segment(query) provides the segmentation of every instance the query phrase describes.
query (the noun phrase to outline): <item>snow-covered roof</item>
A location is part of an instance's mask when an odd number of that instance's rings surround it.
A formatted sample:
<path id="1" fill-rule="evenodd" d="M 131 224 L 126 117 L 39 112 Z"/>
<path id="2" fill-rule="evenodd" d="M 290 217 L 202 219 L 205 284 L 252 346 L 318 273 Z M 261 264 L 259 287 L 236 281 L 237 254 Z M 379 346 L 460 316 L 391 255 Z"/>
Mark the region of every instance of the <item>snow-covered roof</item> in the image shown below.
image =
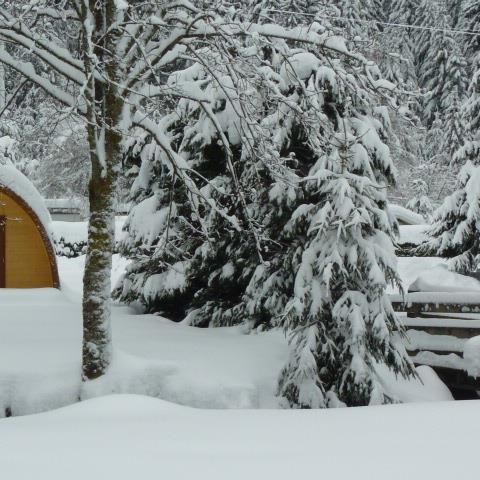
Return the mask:
<path id="1" fill-rule="evenodd" d="M 25 201 L 38 217 L 41 223 L 45 226 L 46 230 L 50 233 L 50 228 L 51 218 L 48 210 L 45 205 L 41 195 L 27 177 L 14 167 L 10 162 L 2 163 L 0 161 L 0 190 L 4 187 L 9 189 Z"/>
<path id="2" fill-rule="evenodd" d="M 408 209 L 399 205 L 393 204 L 389 204 L 389 210 L 393 216 L 397 219 L 397 221 L 407 225 L 421 225 L 426 223 L 426 222 L 423 216 Z"/>

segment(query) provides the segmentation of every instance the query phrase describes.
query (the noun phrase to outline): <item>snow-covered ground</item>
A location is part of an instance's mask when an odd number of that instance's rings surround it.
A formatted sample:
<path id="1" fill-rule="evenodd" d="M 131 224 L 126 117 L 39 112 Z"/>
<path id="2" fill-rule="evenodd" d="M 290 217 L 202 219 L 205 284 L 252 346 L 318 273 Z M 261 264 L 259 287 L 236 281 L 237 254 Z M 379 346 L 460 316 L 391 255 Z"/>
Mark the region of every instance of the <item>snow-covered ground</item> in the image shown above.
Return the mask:
<path id="1" fill-rule="evenodd" d="M 279 331 L 245 335 L 241 328 L 201 329 L 175 323 L 154 315 L 140 315 L 125 307 L 113 306 L 113 336 L 115 348 L 114 362 L 108 375 L 101 380 L 91 383 L 83 393 L 83 397 L 96 396 L 112 393 L 129 393 L 144 394 L 185 405 L 204 408 L 278 408 L 278 400 L 275 395 L 277 377 L 288 356 L 288 349 L 283 333 Z M 80 394 L 81 312 L 80 307 L 81 281 L 84 257 L 70 259 L 59 257 L 59 268 L 62 285 L 62 291 L 51 289 L 29 290 L 0 290 L 0 416 L 4 415 L 7 408 L 15 415 L 39 412 L 77 402 Z M 405 402 L 446 400 L 451 399 L 451 394 L 428 367 L 420 368 L 423 384 L 419 381 L 398 381 L 387 372 L 381 373 L 390 393 Z M 125 267 L 126 261 L 115 254 L 112 278 L 114 283 Z M 414 278 L 414 267 L 401 269 Z"/>
<path id="2" fill-rule="evenodd" d="M 268 332 L 245 335 L 240 328 L 200 329 L 172 322 L 157 316 L 140 314 L 121 306 L 113 307 L 114 362 L 108 375 L 83 391 L 83 398 L 95 397 L 80 403 L 81 279 L 84 257 L 69 259 L 62 257 L 58 261 L 63 290 L 0 290 L 0 417 L 11 410 L 15 418 L 0 419 L 0 473 L 7 480 L 29 480 L 165 478 L 169 480 L 271 478 L 280 479 L 323 477 L 341 480 L 412 479 L 471 479 L 476 473 L 476 445 L 480 432 L 480 402 L 441 402 L 453 398 L 429 367 L 419 368 L 422 381 L 398 381 L 386 372 L 381 375 L 390 393 L 408 404 L 352 409 L 297 411 L 280 409 L 275 394 L 277 376 L 289 353 L 282 332 Z M 405 287 L 423 272 L 442 263 L 439 259 L 402 259 L 399 267 Z M 114 283 L 125 268 L 126 261 L 115 255 L 112 278 Z"/>
<path id="3" fill-rule="evenodd" d="M 54 239 L 58 241 L 63 238 L 66 242 L 72 243 L 87 242 L 88 228 L 88 221 L 74 222 L 56 220 L 51 222 L 51 227 Z M 117 240 L 120 240 L 124 234 L 122 230 L 126 217 L 124 216 L 117 216 L 115 219 L 115 235 Z"/>
<path id="4" fill-rule="evenodd" d="M 133 315 L 127 308 L 117 307 L 113 313 L 113 332 L 115 348 L 114 362 L 106 380 L 91 383 L 87 395 L 97 395 L 113 392 L 131 392 L 157 396 L 171 401 L 198 407 L 221 408 L 264 407 L 273 406 L 276 376 L 286 356 L 286 346 L 282 334 L 243 335 L 240 328 L 205 330 L 180 325 L 152 315 Z M 41 411 L 77 402 L 80 392 L 81 315 L 79 303 L 74 302 L 62 292 L 51 289 L 32 291 L 0 290 L 0 417 L 8 406 L 15 416 Z"/>
<path id="5" fill-rule="evenodd" d="M 91 400 L 56 411 L 33 416 L 0 420 L 0 466 L 2 477 L 8 480 L 162 479 L 173 480 L 223 480 L 268 479 L 283 480 L 321 478 L 340 480 L 471 480 L 478 476 L 478 439 L 480 435 L 480 402 L 447 402 L 329 410 L 202 410 L 183 407 L 152 398 L 127 395 L 115 395 Z"/>

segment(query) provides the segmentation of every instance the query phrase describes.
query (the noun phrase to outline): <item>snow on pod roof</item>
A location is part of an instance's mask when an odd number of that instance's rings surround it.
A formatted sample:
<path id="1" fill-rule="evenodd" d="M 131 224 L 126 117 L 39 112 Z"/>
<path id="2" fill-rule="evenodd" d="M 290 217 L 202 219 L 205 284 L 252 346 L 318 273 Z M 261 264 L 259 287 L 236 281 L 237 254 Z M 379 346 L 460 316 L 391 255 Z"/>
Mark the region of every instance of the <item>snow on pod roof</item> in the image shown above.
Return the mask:
<path id="1" fill-rule="evenodd" d="M 50 214 L 44 203 L 43 198 L 31 182 L 16 168 L 8 161 L 5 163 L 0 162 L 0 190 L 4 187 L 9 189 L 24 200 L 37 216 L 49 234 L 50 234 L 50 229 L 51 219 Z"/>

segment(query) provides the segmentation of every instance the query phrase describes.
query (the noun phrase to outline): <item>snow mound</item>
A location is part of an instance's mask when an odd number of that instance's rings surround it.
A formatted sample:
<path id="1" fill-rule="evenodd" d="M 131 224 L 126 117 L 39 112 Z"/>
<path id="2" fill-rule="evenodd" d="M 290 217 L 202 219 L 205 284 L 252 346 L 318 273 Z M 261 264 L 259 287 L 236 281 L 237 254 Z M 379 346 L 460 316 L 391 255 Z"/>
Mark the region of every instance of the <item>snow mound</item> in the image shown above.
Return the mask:
<path id="1" fill-rule="evenodd" d="M 416 402 L 427 402 L 450 401 L 454 400 L 453 396 L 448 388 L 440 379 L 434 370 L 428 366 L 421 366 L 415 367 L 420 378 L 416 379 L 406 380 L 396 376 L 390 371 L 383 366 L 377 365 L 377 371 L 380 375 L 389 394 L 405 403 Z"/>
<path id="2" fill-rule="evenodd" d="M 61 480 L 110 479 L 121 480 L 159 478 L 171 480 L 243 480 L 247 478 L 285 480 L 296 478 L 316 478 L 320 463 L 323 477 L 339 480 L 404 480 L 445 480 L 474 478 L 478 465 L 477 456 L 480 419 L 480 401 L 447 402 L 329 410 L 200 410 L 176 406 L 160 400 L 131 395 L 113 395 L 87 401 L 59 410 L 38 415 L 0 420 L 0 455 L 2 478 L 10 480 Z"/>
<path id="3" fill-rule="evenodd" d="M 474 278 L 449 271 L 446 265 L 437 265 L 421 274 L 409 287 L 409 291 L 414 292 L 460 292 L 464 293 L 469 292 L 478 292 L 480 295 L 480 282 Z"/>
<path id="4" fill-rule="evenodd" d="M 393 204 L 389 204 L 388 208 L 391 214 L 395 217 L 398 222 L 408 225 L 421 225 L 425 224 L 425 220 L 423 216 L 408 209 L 399 205 Z"/>
<path id="5" fill-rule="evenodd" d="M 465 363 L 465 369 L 469 375 L 476 378 L 480 377 L 480 336 L 475 336 L 470 339 L 465 343 L 463 352 L 463 356 Z"/>
<path id="6" fill-rule="evenodd" d="M 44 203 L 43 198 L 31 182 L 18 170 L 9 162 L 5 163 L 0 163 L 0 188 L 5 187 L 11 190 L 25 201 L 38 217 L 41 223 L 45 226 L 46 230 L 50 233 L 51 229 L 51 219 L 50 214 Z"/>

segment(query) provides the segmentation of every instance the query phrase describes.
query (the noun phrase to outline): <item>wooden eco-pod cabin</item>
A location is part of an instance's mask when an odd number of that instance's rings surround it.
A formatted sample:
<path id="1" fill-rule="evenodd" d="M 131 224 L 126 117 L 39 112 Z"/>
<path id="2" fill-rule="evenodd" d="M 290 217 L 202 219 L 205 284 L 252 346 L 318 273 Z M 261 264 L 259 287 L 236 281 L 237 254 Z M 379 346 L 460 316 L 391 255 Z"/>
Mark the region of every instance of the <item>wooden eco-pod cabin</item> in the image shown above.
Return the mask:
<path id="1" fill-rule="evenodd" d="M 0 165 L 0 288 L 46 288 L 50 287 L 59 288 L 59 280 L 54 249 L 48 232 L 49 214 L 39 193 L 27 178 L 19 172 L 11 165 Z"/>

